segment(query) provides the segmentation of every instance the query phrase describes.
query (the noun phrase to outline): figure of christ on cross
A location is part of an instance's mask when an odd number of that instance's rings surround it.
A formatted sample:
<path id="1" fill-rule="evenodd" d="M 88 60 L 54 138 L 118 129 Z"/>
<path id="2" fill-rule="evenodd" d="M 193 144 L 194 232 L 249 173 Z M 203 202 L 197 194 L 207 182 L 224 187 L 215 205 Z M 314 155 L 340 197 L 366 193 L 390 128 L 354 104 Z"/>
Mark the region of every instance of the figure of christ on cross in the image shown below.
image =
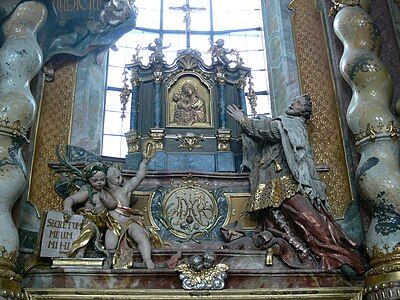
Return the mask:
<path id="1" fill-rule="evenodd" d="M 170 7 L 171 10 L 182 10 L 185 14 L 184 18 L 184 22 L 186 25 L 185 31 L 186 35 L 186 48 L 190 49 L 190 28 L 191 18 L 190 13 L 193 11 L 203 11 L 207 9 L 203 7 L 191 7 L 189 1 L 190 0 L 186 0 L 186 2 L 183 6 L 179 7 Z"/>

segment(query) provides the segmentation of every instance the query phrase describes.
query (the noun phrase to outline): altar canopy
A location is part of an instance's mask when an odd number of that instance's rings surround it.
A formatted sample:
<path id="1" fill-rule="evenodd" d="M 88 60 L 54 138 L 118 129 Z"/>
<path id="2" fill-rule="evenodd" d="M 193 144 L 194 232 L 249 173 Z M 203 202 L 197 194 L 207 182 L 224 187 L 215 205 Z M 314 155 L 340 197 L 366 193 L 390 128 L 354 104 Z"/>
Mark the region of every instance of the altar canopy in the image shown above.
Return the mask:
<path id="1" fill-rule="evenodd" d="M 209 55 L 213 57 L 213 65 L 206 65 L 202 59 L 200 52 L 194 49 L 185 49 L 178 51 L 177 57 L 171 65 L 166 64 L 163 52 L 163 47 L 161 39 L 156 39 L 148 65 L 143 65 L 137 57 L 134 62 L 126 66 L 132 84 L 131 95 L 130 132 L 126 134 L 129 148 L 125 164 L 125 169 L 137 169 L 141 156 L 140 151 L 146 146 L 146 138 L 152 140 L 158 150 L 155 157 L 149 166 L 149 170 L 168 171 L 236 172 L 240 169 L 241 157 L 241 146 L 239 138 L 240 133 L 237 125 L 227 117 L 226 108 L 228 104 L 235 104 L 246 111 L 246 103 L 245 86 L 251 75 L 250 69 L 244 66 L 238 54 L 223 48 L 223 40 L 219 40 L 220 45 L 211 45 Z"/>

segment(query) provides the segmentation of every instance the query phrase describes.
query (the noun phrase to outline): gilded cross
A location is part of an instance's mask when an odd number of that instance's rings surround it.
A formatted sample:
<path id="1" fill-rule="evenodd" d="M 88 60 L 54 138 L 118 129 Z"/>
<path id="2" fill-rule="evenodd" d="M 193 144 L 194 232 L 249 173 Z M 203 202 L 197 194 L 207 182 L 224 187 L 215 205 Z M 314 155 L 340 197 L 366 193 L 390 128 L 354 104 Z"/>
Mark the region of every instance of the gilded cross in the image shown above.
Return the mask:
<path id="1" fill-rule="evenodd" d="M 183 6 L 179 7 L 170 7 L 171 10 L 181 10 L 185 13 L 184 20 L 183 20 L 186 25 L 185 31 L 186 35 L 186 47 L 189 48 L 190 48 L 190 31 L 191 15 L 190 17 L 191 12 L 196 10 L 199 11 L 203 11 L 207 9 L 203 7 L 191 7 L 189 1 L 190 0 L 186 0 L 186 2 Z"/>

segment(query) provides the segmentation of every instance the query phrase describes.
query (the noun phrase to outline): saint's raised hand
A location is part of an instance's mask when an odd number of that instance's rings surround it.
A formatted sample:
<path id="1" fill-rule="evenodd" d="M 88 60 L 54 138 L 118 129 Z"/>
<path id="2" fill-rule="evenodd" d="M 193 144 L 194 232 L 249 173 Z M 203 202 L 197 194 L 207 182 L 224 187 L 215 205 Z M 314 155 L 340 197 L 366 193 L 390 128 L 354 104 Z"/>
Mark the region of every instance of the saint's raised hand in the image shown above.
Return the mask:
<path id="1" fill-rule="evenodd" d="M 239 122 L 241 119 L 245 118 L 245 114 L 234 104 L 227 106 L 227 111 L 230 116 L 234 119 Z"/>

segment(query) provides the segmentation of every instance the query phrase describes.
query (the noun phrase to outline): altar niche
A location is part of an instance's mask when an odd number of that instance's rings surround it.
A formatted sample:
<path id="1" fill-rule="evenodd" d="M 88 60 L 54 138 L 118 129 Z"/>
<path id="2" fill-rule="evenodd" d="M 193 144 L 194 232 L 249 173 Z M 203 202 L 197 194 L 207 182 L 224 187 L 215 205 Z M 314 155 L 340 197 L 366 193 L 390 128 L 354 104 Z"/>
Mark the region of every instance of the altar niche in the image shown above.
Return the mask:
<path id="1" fill-rule="evenodd" d="M 143 65 L 139 59 L 140 55 L 136 55 L 132 64 L 125 65 L 131 76 L 132 89 L 126 88 L 121 97 L 125 99 L 131 98 L 130 132 L 126 134 L 128 149 L 124 168 L 128 170 L 136 170 L 141 160 L 141 152 L 151 139 L 154 143 L 157 153 L 149 165 L 149 171 L 229 172 L 238 172 L 241 163 L 242 151 L 239 127 L 231 120 L 227 118 L 226 107 L 230 104 L 234 104 L 246 111 L 245 87 L 247 79 L 251 76 L 251 70 L 243 66 L 240 58 L 235 56 L 236 60 L 226 58 L 224 63 L 219 57 L 214 57 L 214 62 L 210 65 L 205 64 L 199 52 L 193 49 L 186 49 L 178 51 L 175 61 L 169 65 L 164 60 L 162 41 L 156 38 L 155 46 L 151 46 L 153 52 L 148 65 Z M 210 51 L 213 57 L 215 51 L 211 51 L 219 45 L 212 45 Z M 231 55 L 227 50 L 225 55 Z"/>

